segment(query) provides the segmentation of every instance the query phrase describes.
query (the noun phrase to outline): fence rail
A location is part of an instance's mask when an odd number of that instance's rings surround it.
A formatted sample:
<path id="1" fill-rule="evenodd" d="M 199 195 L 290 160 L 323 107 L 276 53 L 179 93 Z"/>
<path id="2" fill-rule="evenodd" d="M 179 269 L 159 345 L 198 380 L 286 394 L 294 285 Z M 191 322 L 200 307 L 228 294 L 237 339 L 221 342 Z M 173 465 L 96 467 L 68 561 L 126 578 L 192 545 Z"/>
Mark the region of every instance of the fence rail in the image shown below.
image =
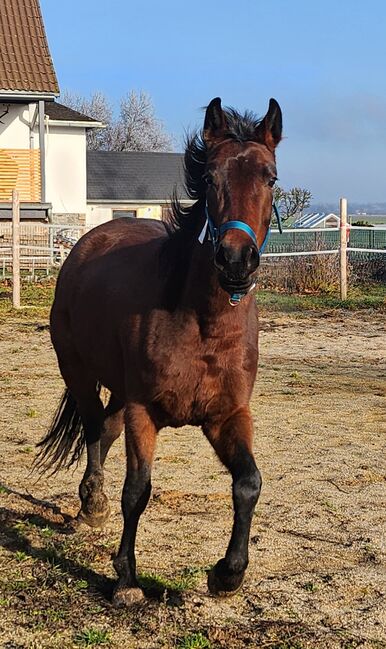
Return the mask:
<path id="1" fill-rule="evenodd" d="M 84 226 L 20 223 L 19 229 L 20 241 L 19 249 L 21 271 L 31 278 L 42 273 L 49 275 L 56 272 L 81 236 L 94 226 Z M 297 228 L 293 229 L 287 228 L 281 234 L 277 229 L 272 229 L 270 239 L 263 257 L 268 260 L 292 257 L 311 257 L 323 255 L 336 255 L 342 250 L 341 233 L 340 228 L 316 229 Z M 347 252 L 351 259 L 372 259 L 376 255 L 384 255 L 386 251 L 386 227 L 377 226 L 371 227 L 347 226 Z M 0 278 L 11 276 L 13 264 L 12 253 L 12 223 L 0 223 Z"/>

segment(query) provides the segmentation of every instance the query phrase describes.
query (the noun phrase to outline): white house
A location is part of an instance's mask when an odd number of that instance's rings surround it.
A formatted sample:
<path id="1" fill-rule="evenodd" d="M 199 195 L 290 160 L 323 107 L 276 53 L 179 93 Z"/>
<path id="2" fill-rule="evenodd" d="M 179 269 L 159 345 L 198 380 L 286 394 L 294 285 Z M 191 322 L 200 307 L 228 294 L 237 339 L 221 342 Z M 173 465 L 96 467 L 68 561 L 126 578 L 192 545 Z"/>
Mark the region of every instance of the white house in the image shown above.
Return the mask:
<path id="1" fill-rule="evenodd" d="M 183 186 L 183 155 L 176 153 L 86 151 L 86 129 L 103 127 L 102 123 L 58 103 L 59 88 L 45 33 L 38 0 L 1 0 L 0 39 L 0 221 L 9 221 L 12 215 L 11 202 L 13 189 L 18 190 L 21 203 L 21 219 L 25 221 L 38 220 L 62 224 L 83 225 L 95 225 L 120 216 L 131 216 L 161 218 L 175 187 L 180 198 L 186 203 L 190 202 Z"/>
<path id="2" fill-rule="evenodd" d="M 0 219 L 10 219 L 12 190 L 18 189 L 21 203 L 21 218 L 25 220 L 33 219 L 85 223 L 87 207 L 86 184 L 86 129 L 98 127 L 102 124 L 55 102 L 59 89 L 46 38 L 38 0 L 1 0 L 0 44 Z"/>

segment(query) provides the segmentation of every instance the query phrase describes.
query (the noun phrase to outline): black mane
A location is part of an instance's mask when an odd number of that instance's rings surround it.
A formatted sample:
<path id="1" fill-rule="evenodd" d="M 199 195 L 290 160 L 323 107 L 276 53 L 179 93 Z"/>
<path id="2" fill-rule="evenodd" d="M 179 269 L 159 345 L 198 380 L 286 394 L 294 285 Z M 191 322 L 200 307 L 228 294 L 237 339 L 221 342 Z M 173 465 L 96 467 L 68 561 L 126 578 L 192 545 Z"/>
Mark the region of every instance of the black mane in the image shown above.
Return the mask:
<path id="1" fill-rule="evenodd" d="M 199 219 L 204 212 L 204 208 L 206 197 L 206 184 L 203 178 L 207 160 L 207 148 L 203 138 L 203 132 L 196 131 L 186 137 L 184 160 L 185 190 L 190 199 L 196 202 L 192 205 L 187 207 L 183 206 L 175 190 L 171 202 L 171 211 L 165 219 L 165 225 L 170 237 L 180 239 L 182 236 L 189 239 L 203 226 L 203 219 Z M 249 110 L 242 114 L 232 108 L 223 109 L 228 129 L 224 135 L 225 139 L 231 139 L 241 143 L 256 140 L 256 130 L 262 121 Z"/>

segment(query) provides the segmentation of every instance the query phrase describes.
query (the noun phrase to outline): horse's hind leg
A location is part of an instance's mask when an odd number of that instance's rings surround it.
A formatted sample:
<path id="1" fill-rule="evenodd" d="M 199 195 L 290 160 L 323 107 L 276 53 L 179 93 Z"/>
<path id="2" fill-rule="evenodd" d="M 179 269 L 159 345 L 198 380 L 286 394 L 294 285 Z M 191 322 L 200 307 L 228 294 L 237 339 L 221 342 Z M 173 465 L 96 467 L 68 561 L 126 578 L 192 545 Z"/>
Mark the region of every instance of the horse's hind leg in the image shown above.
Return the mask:
<path id="1" fill-rule="evenodd" d="M 220 560 L 210 572 L 208 576 L 208 587 L 213 594 L 222 595 L 229 595 L 235 592 L 240 588 L 248 562 L 248 547 L 251 523 L 254 509 L 260 493 L 261 485 L 261 476 L 256 466 L 252 452 L 252 444 L 253 428 L 251 416 L 248 408 L 240 408 L 221 424 L 205 428 L 204 432 L 211 443 L 220 459 L 231 473 L 233 480 L 233 492 L 234 520 L 231 538 L 224 558 Z"/>
<path id="2" fill-rule="evenodd" d="M 100 459 L 102 468 L 104 464 L 108 453 L 113 443 L 120 435 L 124 429 L 124 404 L 120 401 L 112 394 L 111 395 L 104 412 L 104 422 L 101 435 L 100 446 Z"/>
<path id="3" fill-rule="evenodd" d="M 81 508 L 78 515 L 78 520 L 94 527 L 101 527 L 109 516 L 110 510 L 107 497 L 103 491 L 104 478 L 101 460 L 100 440 L 105 416 L 105 412 L 95 385 L 94 390 L 86 395 L 83 390 L 74 395 L 77 400 L 79 412 L 82 420 L 87 451 L 87 463 L 84 475 L 79 487 L 79 493 L 81 501 Z"/>
<path id="4" fill-rule="evenodd" d="M 135 540 L 139 519 L 149 500 L 151 489 L 151 467 L 157 431 L 155 426 L 144 407 L 137 405 L 131 406 L 126 409 L 125 420 L 125 427 L 127 462 L 127 472 L 122 495 L 122 507 L 124 519 L 124 529 L 118 554 L 114 562 L 114 566 L 119 578 L 113 597 L 113 602 L 117 607 L 129 606 L 143 598 L 143 594 L 138 585 L 136 575 Z"/>

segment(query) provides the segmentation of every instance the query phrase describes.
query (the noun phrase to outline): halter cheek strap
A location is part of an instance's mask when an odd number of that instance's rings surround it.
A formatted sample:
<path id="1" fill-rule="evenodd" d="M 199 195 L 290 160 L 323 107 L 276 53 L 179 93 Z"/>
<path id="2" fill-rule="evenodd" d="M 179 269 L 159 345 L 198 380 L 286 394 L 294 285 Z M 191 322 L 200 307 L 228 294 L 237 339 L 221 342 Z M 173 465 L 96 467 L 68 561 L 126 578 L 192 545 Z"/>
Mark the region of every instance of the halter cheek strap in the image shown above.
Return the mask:
<path id="1" fill-rule="evenodd" d="M 252 228 L 245 222 L 237 220 L 228 221 L 222 224 L 217 228 L 209 214 L 207 203 L 205 207 L 206 220 L 203 228 L 198 238 L 201 244 L 204 242 L 208 228 L 213 245 L 215 251 L 216 250 L 220 237 L 227 231 L 233 229 L 237 229 L 242 231 L 248 235 L 252 240 L 256 247 L 259 255 L 262 255 L 269 239 L 271 228 L 269 227 L 260 248 L 259 248 L 256 235 Z M 233 293 L 230 297 L 229 302 L 232 306 L 236 306 L 247 293 L 255 287 L 255 282 L 247 292 L 237 293 Z M 275 202 L 274 202 L 272 206 L 273 211 L 275 214 L 280 233 L 282 233 L 282 224 L 279 210 Z"/>

